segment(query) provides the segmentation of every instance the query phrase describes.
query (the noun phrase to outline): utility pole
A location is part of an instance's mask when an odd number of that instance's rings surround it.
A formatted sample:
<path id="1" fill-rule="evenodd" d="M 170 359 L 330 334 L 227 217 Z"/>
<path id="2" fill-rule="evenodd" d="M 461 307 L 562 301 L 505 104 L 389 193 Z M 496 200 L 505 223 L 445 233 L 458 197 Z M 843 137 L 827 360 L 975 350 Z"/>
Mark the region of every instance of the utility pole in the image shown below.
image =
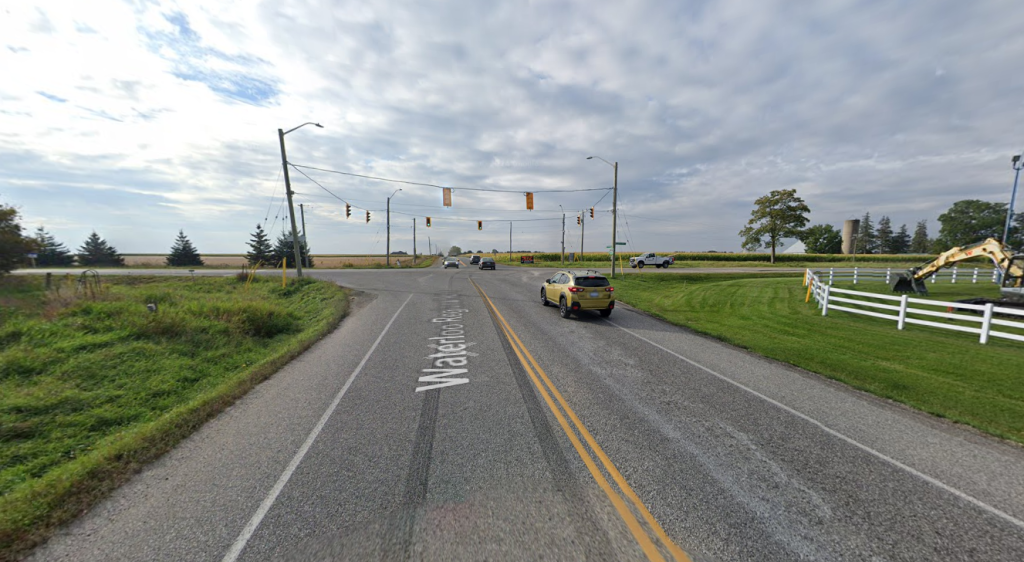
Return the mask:
<path id="1" fill-rule="evenodd" d="M 429 253 L 432 257 L 433 256 L 432 245 L 430 236 L 428 236 L 428 255 Z"/>
<path id="2" fill-rule="evenodd" d="M 583 248 L 585 232 L 585 219 L 586 213 L 581 211 L 581 234 L 580 257 L 580 261 L 583 262 L 583 256 L 584 252 Z"/>
<path id="3" fill-rule="evenodd" d="M 390 266 L 390 196 L 387 200 L 387 210 L 386 215 L 387 229 L 386 256 L 386 263 L 389 268 Z"/>
<path id="4" fill-rule="evenodd" d="M 618 165 L 615 161 L 614 168 L 613 199 L 613 229 L 611 255 L 611 277 L 614 278 L 615 274 L 614 268 L 616 260 L 617 239 L 616 241 L 617 215 L 617 169 Z"/>
<path id="5" fill-rule="evenodd" d="M 509 257 L 509 262 L 511 265 L 512 261 L 511 255 L 512 251 L 512 231 L 513 223 L 514 222 L 510 221 L 510 236 Z"/>
<path id="6" fill-rule="evenodd" d="M 416 219 L 412 217 L 413 225 L 414 245 L 413 262 L 414 267 L 416 263 Z"/>
<path id="7" fill-rule="evenodd" d="M 562 222 L 562 231 L 561 254 L 561 263 L 564 267 L 565 247 L 565 214 L 563 211 Z"/>
<path id="8" fill-rule="evenodd" d="M 300 249 L 296 222 L 294 217 L 293 194 L 290 184 L 290 180 L 284 140 L 284 133 L 283 129 L 278 129 L 280 149 L 286 187 L 286 194 L 288 203 L 294 254 L 298 278 L 303 278 L 302 266 Z"/>
<path id="9" fill-rule="evenodd" d="M 300 246 L 303 250 L 307 249 L 305 244 L 306 236 L 306 230 L 304 216 L 304 204 L 300 203 L 300 212 L 302 228 L 302 242 Z M 309 267 L 309 259 L 308 252 L 304 252 L 302 257 L 304 263 L 307 268 Z"/>

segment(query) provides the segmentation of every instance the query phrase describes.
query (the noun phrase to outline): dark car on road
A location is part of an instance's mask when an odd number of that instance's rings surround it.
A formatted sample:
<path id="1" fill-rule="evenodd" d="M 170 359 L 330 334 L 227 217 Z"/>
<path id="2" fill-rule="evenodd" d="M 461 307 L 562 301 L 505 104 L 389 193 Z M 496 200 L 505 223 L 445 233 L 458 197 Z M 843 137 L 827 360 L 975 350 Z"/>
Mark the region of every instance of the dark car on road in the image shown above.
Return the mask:
<path id="1" fill-rule="evenodd" d="M 470 263 L 471 265 L 475 265 L 479 264 L 481 260 L 481 256 L 477 255 L 472 255 L 470 259 Z"/>
<path id="2" fill-rule="evenodd" d="M 496 270 L 496 263 L 494 259 L 490 257 L 485 257 L 480 259 L 479 266 L 480 269 L 487 269 Z"/>

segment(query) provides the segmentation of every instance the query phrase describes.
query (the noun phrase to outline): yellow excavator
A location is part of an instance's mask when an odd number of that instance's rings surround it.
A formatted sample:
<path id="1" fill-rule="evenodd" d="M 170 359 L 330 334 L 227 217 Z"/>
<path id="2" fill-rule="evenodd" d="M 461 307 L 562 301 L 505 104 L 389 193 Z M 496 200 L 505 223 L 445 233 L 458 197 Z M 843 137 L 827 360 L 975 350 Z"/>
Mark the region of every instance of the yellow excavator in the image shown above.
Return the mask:
<path id="1" fill-rule="evenodd" d="M 972 257 L 986 256 L 992 260 L 1001 275 L 1001 299 L 997 300 L 980 298 L 969 300 L 974 304 L 982 304 L 991 302 L 1002 305 L 1006 304 L 1020 306 L 1024 306 L 1024 254 L 1014 255 L 995 238 L 989 238 L 982 242 L 966 246 L 953 248 L 939 255 L 936 259 L 909 270 L 904 274 L 899 275 L 892 285 L 892 291 L 906 293 L 913 292 L 924 295 L 928 294 L 925 280 L 937 271 Z"/>

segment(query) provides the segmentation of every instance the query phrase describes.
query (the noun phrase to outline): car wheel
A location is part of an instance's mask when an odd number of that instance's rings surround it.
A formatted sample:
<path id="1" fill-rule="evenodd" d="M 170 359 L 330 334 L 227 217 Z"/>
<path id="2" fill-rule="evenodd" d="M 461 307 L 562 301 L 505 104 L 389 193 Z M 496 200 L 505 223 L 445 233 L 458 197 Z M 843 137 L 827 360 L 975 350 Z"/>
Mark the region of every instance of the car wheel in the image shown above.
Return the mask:
<path id="1" fill-rule="evenodd" d="M 546 291 L 543 287 L 540 294 L 541 294 L 542 305 L 545 306 L 550 306 L 550 304 L 546 296 Z"/>
<path id="2" fill-rule="evenodd" d="M 642 262 L 638 262 L 637 266 L 641 269 L 644 268 L 645 265 L 644 262 L 640 261 Z"/>
<path id="3" fill-rule="evenodd" d="M 606 318 L 610 316 L 613 310 L 609 309 L 604 309 L 599 311 L 600 316 Z"/>
<path id="4" fill-rule="evenodd" d="M 638 266 L 635 264 L 631 264 L 631 268 L 635 268 Z"/>
<path id="5" fill-rule="evenodd" d="M 568 305 L 564 297 L 560 298 L 559 308 L 560 316 L 565 319 L 569 318 L 571 314 L 571 310 Z"/>

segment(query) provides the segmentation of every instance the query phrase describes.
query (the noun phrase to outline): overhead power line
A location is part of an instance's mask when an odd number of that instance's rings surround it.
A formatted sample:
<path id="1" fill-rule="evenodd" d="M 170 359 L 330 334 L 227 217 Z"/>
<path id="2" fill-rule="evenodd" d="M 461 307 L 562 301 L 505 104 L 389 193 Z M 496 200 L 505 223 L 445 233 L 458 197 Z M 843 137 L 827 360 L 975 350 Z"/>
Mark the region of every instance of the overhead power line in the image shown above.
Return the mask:
<path id="1" fill-rule="evenodd" d="M 508 193 L 521 193 L 525 192 L 538 193 L 561 193 L 612 190 L 612 187 L 600 188 L 575 188 L 553 189 L 538 189 L 534 188 L 518 189 L 501 189 L 447 186 L 443 186 L 434 184 L 387 178 L 358 174 L 289 163 L 294 168 L 302 168 L 366 179 L 411 185 L 415 185 L 443 189 L 452 189 L 472 191 Z"/>

